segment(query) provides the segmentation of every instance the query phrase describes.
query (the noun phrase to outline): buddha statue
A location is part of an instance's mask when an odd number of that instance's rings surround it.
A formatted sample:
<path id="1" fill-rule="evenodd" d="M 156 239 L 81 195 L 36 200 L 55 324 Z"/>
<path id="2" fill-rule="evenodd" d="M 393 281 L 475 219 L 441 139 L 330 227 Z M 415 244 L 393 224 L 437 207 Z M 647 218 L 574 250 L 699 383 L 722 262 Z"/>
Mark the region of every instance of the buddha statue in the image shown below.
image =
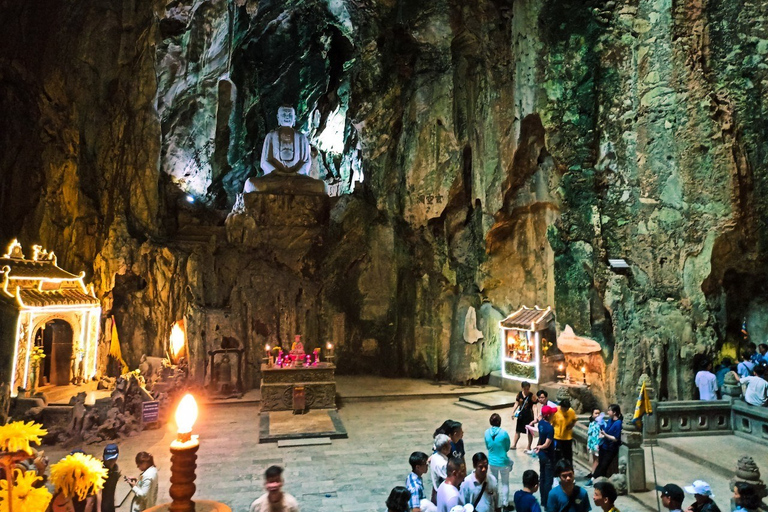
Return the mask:
<path id="1" fill-rule="evenodd" d="M 287 106 L 283 106 L 278 109 L 277 116 L 279 127 L 266 135 L 263 145 L 260 165 L 265 174 L 261 177 L 252 177 L 245 182 L 244 193 L 258 192 L 280 194 L 294 194 L 325 195 L 325 183 L 321 180 L 313 178 L 307 175 L 310 169 L 312 159 L 308 137 L 294 128 L 296 115 L 294 108 Z"/>

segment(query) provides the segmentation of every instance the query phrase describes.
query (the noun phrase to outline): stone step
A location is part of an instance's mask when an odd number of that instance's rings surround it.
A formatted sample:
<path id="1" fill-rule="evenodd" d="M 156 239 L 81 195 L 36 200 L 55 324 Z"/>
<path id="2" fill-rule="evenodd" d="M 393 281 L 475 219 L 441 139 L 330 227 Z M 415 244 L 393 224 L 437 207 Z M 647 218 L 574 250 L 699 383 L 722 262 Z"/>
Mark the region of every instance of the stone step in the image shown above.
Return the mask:
<path id="1" fill-rule="evenodd" d="M 472 410 L 479 410 L 486 409 L 486 407 L 482 405 L 476 404 L 469 402 L 463 401 L 459 400 L 460 401 L 454 402 L 454 405 L 464 408 Z"/>
<path id="2" fill-rule="evenodd" d="M 492 410 L 513 407 L 515 403 L 515 395 L 506 391 L 497 391 L 489 393 L 468 395 L 459 397 L 459 401 L 473 404 L 483 408 Z"/>
<path id="3" fill-rule="evenodd" d="M 327 445 L 332 445 L 331 437 L 319 437 L 317 438 L 291 439 L 282 440 L 278 440 L 277 443 L 278 448 L 304 446 Z"/>

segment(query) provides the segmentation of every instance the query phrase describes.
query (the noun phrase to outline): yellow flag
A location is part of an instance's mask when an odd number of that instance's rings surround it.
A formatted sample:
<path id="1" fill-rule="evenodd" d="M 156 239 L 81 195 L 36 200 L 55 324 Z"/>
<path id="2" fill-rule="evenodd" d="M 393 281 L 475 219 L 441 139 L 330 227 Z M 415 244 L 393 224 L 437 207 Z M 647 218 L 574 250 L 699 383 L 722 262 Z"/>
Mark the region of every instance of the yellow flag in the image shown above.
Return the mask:
<path id="1" fill-rule="evenodd" d="M 642 418 L 644 415 L 653 413 L 651 402 L 646 387 L 646 382 L 644 381 L 640 390 L 632 420 L 631 422 L 639 428 L 643 427 Z"/>
<path id="2" fill-rule="evenodd" d="M 113 315 L 112 319 L 111 340 L 110 344 L 109 355 L 111 356 L 120 362 L 122 366 L 121 369 L 121 374 L 125 374 L 129 373 L 129 369 L 127 364 L 124 360 L 122 356 L 118 336 L 118 332 L 116 326 L 116 322 Z"/>

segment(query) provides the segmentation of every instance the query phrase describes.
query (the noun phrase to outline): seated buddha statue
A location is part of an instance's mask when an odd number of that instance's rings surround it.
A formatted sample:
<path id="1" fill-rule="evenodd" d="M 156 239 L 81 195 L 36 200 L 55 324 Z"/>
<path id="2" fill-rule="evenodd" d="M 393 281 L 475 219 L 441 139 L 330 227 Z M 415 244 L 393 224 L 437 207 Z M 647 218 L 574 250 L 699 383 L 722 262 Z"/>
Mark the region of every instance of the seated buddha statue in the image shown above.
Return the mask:
<path id="1" fill-rule="evenodd" d="M 257 192 L 281 194 L 298 194 L 325 195 L 325 184 L 322 180 L 316 179 L 306 175 L 311 167 L 311 153 L 308 138 L 302 133 L 294 128 L 296 115 L 294 108 L 287 106 L 283 106 L 278 109 L 277 117 L 279 126 L 265 137 L 263 145 L 260 166 L 266 175 L 248 179 L 245 184 L 244 193 Z"/>

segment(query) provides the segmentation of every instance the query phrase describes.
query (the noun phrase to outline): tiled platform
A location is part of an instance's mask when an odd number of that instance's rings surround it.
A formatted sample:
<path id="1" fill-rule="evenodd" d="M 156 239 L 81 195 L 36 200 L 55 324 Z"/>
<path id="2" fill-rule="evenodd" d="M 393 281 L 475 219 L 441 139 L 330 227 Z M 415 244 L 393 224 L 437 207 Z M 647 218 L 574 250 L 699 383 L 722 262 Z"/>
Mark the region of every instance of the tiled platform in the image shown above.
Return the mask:
<path id="1" fill-rule="evenodd" d="M 259 443 L 276 442 L 280 440 L 325 437 L 336 439 L 347 438 L 347 433 L 337 411 L 326 409 L 315 409 L 303 414 L 295 414 L 291 411 L 260 412 L 260 430 Z"/>

